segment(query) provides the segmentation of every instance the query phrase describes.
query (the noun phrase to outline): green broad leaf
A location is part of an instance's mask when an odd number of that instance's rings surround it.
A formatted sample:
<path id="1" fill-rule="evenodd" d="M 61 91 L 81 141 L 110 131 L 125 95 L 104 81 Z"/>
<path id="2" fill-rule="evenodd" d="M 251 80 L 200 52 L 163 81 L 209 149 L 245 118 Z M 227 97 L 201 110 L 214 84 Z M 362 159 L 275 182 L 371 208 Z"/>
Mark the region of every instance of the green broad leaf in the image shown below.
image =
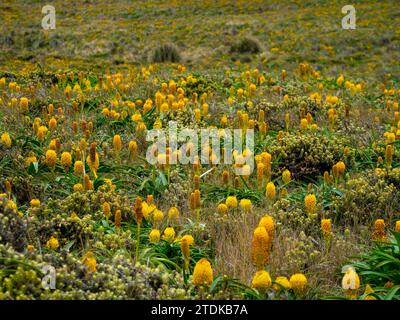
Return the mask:
<path id="1" fill-rule="evenodd" d="M 399 291 L 400 287 L 400 285 L 399 285 L 392 287 L 388 292 L 386 296 L 385 295 L 384 300 L 393 300 L 393 299 L 398 291 Z M 397 296 L 396 299 L 400 299 L 400 296 Z"/>
<path id="2" fill-rule="evenodd" d="M 167 186 L 168 184 L 167 180 L 163 172 L 160 171 L 158 172 L 159 174 L 156 180 L 156 186 L 161 186 L 163 188 Z"/>
<path id="3" fill-rule="evenodd" d="M 221 281 L 222 280 L 222 276 L 217 276 L 219 277 L 215 278 L 209 289 L 209 292 L 213 292 L 217 286 Z"/>
<path id="4" fill-rule="evenodd" d="M 105 180 L 101 178 L 97 178 L 94 182 L 94 189 L 96 190 L 105 183 Z"/>
<path id="5" fill-rule="evenodd" d="M 385 273 L 378 272 L 374 271 L 363 271 L 359 273 L 362 275 L 366 275 L 375 276 L 390 280 L 391 279 L 390 276 L 389 276 Z"/>
<path id="6" fill-rule="evenodd" d="M 39 166 L 38 162 L 32 162 L 29 166 L 27 171 L 28 171 L 29 174 L 34 175 L 32 174 L 37 174 L 39 170 Z"/>
<path id="7" fill-rule="evenodd" d="M 69 242 L 64 246 L 64 250 L 65 248 L 68 252 L 74 244 L 75 242 L 75 240 L 73 240 Z"/>

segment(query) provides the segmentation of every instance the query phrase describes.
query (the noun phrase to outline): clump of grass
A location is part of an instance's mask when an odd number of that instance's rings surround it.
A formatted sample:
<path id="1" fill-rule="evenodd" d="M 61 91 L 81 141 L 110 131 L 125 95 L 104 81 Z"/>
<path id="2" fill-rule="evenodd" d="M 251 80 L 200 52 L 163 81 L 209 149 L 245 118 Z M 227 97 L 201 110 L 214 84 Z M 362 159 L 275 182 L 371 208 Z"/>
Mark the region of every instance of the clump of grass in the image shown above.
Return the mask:
<path id="1" fill-rule="evenodd" d="M 262 47 L 259 41 L 256 39 L 249 37 L 244 37 L 238 42 L 232 45 L 230 51 L 242 54 L 248 53 L 246 54 L 257 54 L 261 52 L 262 52 Z"/>
<path id="2" fill-rule="evenodd" d="M 152 62 L 161 63 L 170 62 L 174 63 L 182 61 L 181 60 L 181 56 L 179 52 L 177 47 L 173 44 L 169 43 L 165 44 L 163 44 L 159 46 L 154 50 L 152 58 Z"/>

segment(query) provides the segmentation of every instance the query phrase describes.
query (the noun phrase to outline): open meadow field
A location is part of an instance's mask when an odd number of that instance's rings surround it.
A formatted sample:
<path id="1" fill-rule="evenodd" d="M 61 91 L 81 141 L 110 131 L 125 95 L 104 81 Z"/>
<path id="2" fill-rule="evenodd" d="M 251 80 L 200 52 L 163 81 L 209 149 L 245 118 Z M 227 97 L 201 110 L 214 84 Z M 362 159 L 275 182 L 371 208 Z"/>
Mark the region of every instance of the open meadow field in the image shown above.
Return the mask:
<path id="1" fill-rule="evenodd" d="M 0 300 L 105 299 L 316 300 L 324 299 L 399 300 L 400 296 L 400 4 L 398 0 L 358 0 L 351 4 L 340 0 L 184 0 L 72 0 L 66 1 L 0 0 Z"/>

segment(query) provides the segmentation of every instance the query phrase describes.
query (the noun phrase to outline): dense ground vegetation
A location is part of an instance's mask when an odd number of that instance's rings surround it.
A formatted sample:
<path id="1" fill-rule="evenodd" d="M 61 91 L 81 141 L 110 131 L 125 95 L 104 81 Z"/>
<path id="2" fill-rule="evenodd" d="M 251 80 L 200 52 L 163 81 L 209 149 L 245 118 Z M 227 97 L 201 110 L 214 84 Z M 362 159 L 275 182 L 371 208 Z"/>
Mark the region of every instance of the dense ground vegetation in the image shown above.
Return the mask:
<path id="1" fill-rule="evenodd" d="M 71 1 L 67 7 L 60 1 L 53 1 L 57 16 L 56 30 L 41 29 L 41 3 L 34 1 L 3 1 L 0 5 L 0 294 L 0 299 L 263 299 L 398 299 L 400 295 L 400 192 L 399 27 L 400 5 L 395 1 L 364 1 L 357 5 L 357 30 L 342 30 L 341 23 L 343 1 L 264 1 L 135 1 Z M 234 164 L 167 164 L 173 151 L 158 154 L 156 159 L 168 159 L 166 164 L 150 164 L 145 157 L 151 142 L 145 140 L 148 130 L 167 128 L 171 120 L 177 123 L 178 130 L 215 128 L 222 138 L 225 129 L 254 129 L 254 150 L 234 150 Z M 46 291 L 41 283 L 48 266 L 55 268 L 55 287 Z M 239 162 L 246 157 L 254 160 L 254 171 Z M 210 149 L 207 155 L 213 160 L 217 155 Z M 239 167 L 245 175 L 234 174 Z"/>

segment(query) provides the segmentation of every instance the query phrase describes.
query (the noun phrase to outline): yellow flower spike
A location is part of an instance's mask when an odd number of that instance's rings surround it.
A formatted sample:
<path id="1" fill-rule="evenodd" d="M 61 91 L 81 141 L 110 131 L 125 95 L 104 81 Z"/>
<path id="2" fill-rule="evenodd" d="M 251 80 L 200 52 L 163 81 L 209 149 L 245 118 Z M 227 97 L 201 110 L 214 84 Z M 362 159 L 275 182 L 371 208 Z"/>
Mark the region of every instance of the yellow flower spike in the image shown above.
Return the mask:
<path id="1" fill-rule="evenodd" d="M 84 188 L 82 184 L 80 183 L 76 184 L 73 186 L 73 191 L 76 192 L 80 192 L 84 191 Z"/>
<path id="2" fill-rule="evenodd" d="M 41 203 L 39 199 L 32 199 L 30 202 L 30 206 L 33 207 L 39 207 Z"/>
<path id="3" fill-rule="evenodd" d="M 172 243 L 174 241 L 175 237 L 175 232 L 174 228 L 170 227 L 167 227 L 164 231 L 162 238 L 164 240 L 170 243 Z"/>
<path id="4" fill-rule="evenodd" d="M 157 209 L 155 210 L 154 211 L 152 217 L 155 224 L 159 224 L 164 218 L 164 214 L 161 210 Z"/>
<path id="5" fill-rule="evenodd" d="M 52 139 L 49 144 L 48 148 L 52 150 L 57 151 L 56 140 L 57 139 Z"/>
<path id="6" fill-rule="evenodd" d="M 251 284 L 252 287 L 256 289 L 261 293 L 265 293 L 270 286 L 271 288 L 272 281 L 270 276 L 268 272 L 264 270 L 259 270 L 261 271 L 257 271 L 253 277 Z"/>
<path id="7" fill-rule="evenodd" d="M 92 253 L 94 252 L 88 251 L 85 255 L 82 260 L 83 264 L 87 267 L 88 271 L 94 273 L 92 272 L 96 272 L 96 268 L 97 264 L 94 254 Z"/>
<path id="8" fill-rule="evenodd" d="M 137 147 L 137 142 L 134 140 L 129 142 L 129 147 L 128 145 L 130 159 L 134 160 L 136 157 L 138 146 Z"/>
<path id="9" fill-rule="evenodd" d="M 269 181 L 270 181 L 271 176 L 272 164 L 272 158 L 271 154 L 267 153 L 268 152 L 263 152 L 261 155 L 263 166 L 264 164 L 264 172 L 268 182 Z"/>
<path id="10" fill-rule="evenodd" d="M 136 113 L 132 115 L 132 121 L 138 123 L 142 121 L 142 117 L 140 113 Z"/>
<path id="11" fill-rule="evenodd" d="M 344 80 L 344 76 L 342 75 L 341 75 L 337 78 L 336 83 L 340 86 L 343 84 Z"/>
<path id="12" fill-rule="evenodd" d="M 251 84 L 249 88 L 250 94 L 250 96 L 254 96 L 256 91 L 256 86 L 255 84 Z"/>
<path id="13" fill-rule="evenodd" d="M 171 207 L 168 212 L 168 219 L 171 221 L 177 221 L 179 220 L 180 214 L 179 209 L 175 207 Z"/>
<path id="14" fill-rule="evenodd" d="M 72 164 L 72 157 L 70 153 L 68 152 L 63 152 L 61 155 L 61 164 L 64 168 L 64 169 L 67 173 Z"/>
<path id="15" fill-rule="evenodd" d="M 221 118 L 220 123 L 222 127 L 226 127 L 228 123 L 228 119 L 227 119 L 226 115 L 223 115 Z"/>
<path id="16" fill-rule="evenodd" d="M 193 284 L 198 287 L 201 286 L 208 286 L 212 284 L 213 280 L 213 271 L 210 263 L 207 259 L 203 258 L 201 258 L 196 264 L 193 273 Z"/>
<path id="17" fill-rule="evenodd" d="M 264 227 L 257 227 L 253 233 L 252 246 L 252 260 L 258 270 L 261 270 L 265 268 L 265 266 L 269 259 L 270 249 L 270 240 L 267 232 Z"/>
<path id="18" fill-rule="evenodd" d="M 196 173 L 193 178 L 194 186 L 195 191 L 196 189 L 200 189 L 200 179 L 198 175 Z"/>
<path id="19" fill-rule="evenodd" d="M 68 100 L 69 98 L 70 100 L 70 94 L 72 90 L 71 86 L 68 84 L 65 89 L 64 92 Z"/>
<path id="20" fill-rule="evenodd" d="M 82 138 L 79 143 L 79 147 L 81 151 L 86 152 L 87 147 L 87 143 L 85 139 L 83 138 Z"/>
<path id="21" fill-rule="evenodd" d="M 304 200 L 307 213 L 310 216 L 314 216 L 317 212 L 317 200 L 315 195 L 313 194 L 308 194 L 305 198 Z"/>
<path id="22" fill-rule="evenodd" d="M 224 170 L 222 174 L 222 181 L 224 185 L 228 185 L 229 181 L 229 172 L 226 170 Z"/>
<path id="23" fill-rule="evenodd" d="M 160 118 L 157 118 L 153 124 L 153 128 L 156 129 L 161 129 L 162 127 L 162 123 Z"/>
<path id="24" fill-rule="evenodd" d="M 284 68 L 281 72 L 281 75 L 282 81 L 285 81 L 287 74 L 287 72 Z"/>
<path id="25" fill-rule="evenodd" d="M 281 198 L 286 198 L 288 195 L 288 191 L 284 186 L 281 190 L 280 195 Z"/>
<path id="26" fill-rule="evenodd" d="M 252 209 L 252 204 L 251 200 L 247 199 L 241 199 L 239 205 L 244 212 L 246 213 L 250 213 Z"/>
<path id="27" fill-rule="evenodd" d="M 227 205 L 222 203 L 223 204 L 220 204 L 217 206 L 217 210 L 218 214 L 222 215 L 226 215 L 228 213 L 228 209 Z"/>
<path id="28" fill-rule="evenodd" d="M 194 192 L 194 199 L 195 207 L 196 209 L 200 209 L 201 203 L 201 194 L 199 190 L 197 188 Z"/>
<path id="29" fill-rule="evenodd" d="M 292 275 L 289 280 L 291 289 L 298 295 L 302 294 L 306 288 L 308 283 L 307 279 L 305 275 L 301 273 L 297 273 L 297 274 Z"/>
<path id="30" fill-rule="evenodd" d="M 259 187 L 263 187 L 264 181 L 264 164 L 261 163 L 257 163 L 257 182 Z"/>
<path id="31" fill-rule="evenodd" d="M 238 205 L 238 202 L 236 196 L 228 196 L 225 203 L 228 209 L 236 209 Z"/>
<path id="32" fill-rule="evenodd" d="M 258 123 L 261 123 L 265 121 L 265 114 L 264 110 L 260 110 L 259 112 Z"/>
<path id="33" fill-rule="evenodd" d="M 330 241 L 332 237 L 332 226 L 331 219 L 322 219 L 321 222 L 321 229 L 323 237 L 325 241 L 325 245 L 326 255 L 328 255 Z"/>
<path id="34" fill-rule="evenodd" d="M 111 213 L 111 208 L 110 204 L 106 201 L 105 201 L 102 206 L 103 210 L 103 213 L 107 220 L 107 222 L 109 218 Z"/>
<path id="35" fill-rule="evenodd" d="M 391 167 L 393 155 L 393 145 L 387 145 L 386 147 L 385 154 L 385 158 L 388 169 Z"/>
<path id="36" fill-rule="evenodd" d="M 160 231 L 157 229 L 152 229 L 149 235 L 149 242 L 153 244 L 155 244 L 159 242 L 160 240 Z"/>
<path id="37" fill-rule="evenodd" d="M 74 174 L 78 175 L 82 175 L 84 173 L 84 169 L 83 162 L 78 160 L 79 161 L 75 161 L 74 166 Z"/>
<path id="38" fill-rule="evenodd" d="M 51 238 L 47 241 L 46 246 L 46 247 L 50 249 L 57 250 L 59 247 L 59 242 L 57 238 L 53 236 L 51 236 Z"/>
<path id="39" fill-rule="evenodd" d="M 193 191 L 190 195 L 189 200 L 189 208 L 194 211 L 196 209 L 195 204 L 195 196 Z"/>
<path id="40" fill-rule="evenodd" d="M 54 169 L 55 166 L 57 161 L 57 153 L 53 150 L 49 150 L 46 152 L 45 161 L 46 165 L 51 169 Z"/>
<path id="41" fill-rule="evenodd" d="M 291 286 L 289 280 L 286 278 L 288 277 L 280 276 L 275 279 L 275 284 L 273 284 L 273 289 L 278 292 L 282 290 L 287 290 L 291 289 Z"/>
<path id="42" fill-rule="evenodd" d="M 55 131 L 57 126 L 57 121 L 54 117 L 50 119 L 49 122 L 49 127 L 50 131 Z"/>
<path id="43" fill-rule="evenodd" d="M 84 188 L 86 191 L 91 190 L 93 190 L 93 182 L 92 182 L 87 174 L 85 174 L 84 177 Z"/>
<path id="44" fill-rule="evenodd" d="M 37 138 L 38 136 L 39 141 L 43 141 L 48 131 L 48 128 L 45 126 L 40 126 L 38 129 L 37 134 Z"/>
<path id="45" fill-rule="evenodd" d="M 285 169 L 282 173 L 282 181 L 286 184 L 288 184 L 291 180 L 291 172 L 287 169 Z"/>
<path id="46" fill-rule="evenodd" d="M 341 176 L 343 176 L 346 168 L 345 163 L 343 161 L 339 161 L 336 165 L 337 166 L 338 174 Z"/>
<path id="47" fill-rule="evenodd" d="M 369 284 L 367 284 L 365 288 L 364 295 L 365 295 L 367 296 L 363 299 L 366 300 L 377 300 L 377 298 L 369 294 L 371 294 L 375 292 Z"/>
<path id="48" fill-rule="evenodd" d="M 374 228 L 372 236 L 372 239 L 375 241 L 385 241 L 387 238 L 386 229 L 385 231 L 386 226 L 384 220 L 382 219 L 376 219 L 374 223 Z"/>
<path id="49" fill-rule="evenodd" d="M 181 241 L 181 250 L 184 262 L 184 271 L 187 272 L 189 267 L 190 255 L 190 246 L 188 240 L 185 238 L 184 237 Z"/>
<path id="50" fill-rule="evenodd" d="M 169 92 L 173 94 L 174 93 L 176 92 L 177 86 L 175 82 L 176 81 L 170 80 L 168 86 Z"/>
<path id="51" fill-rule="evenodd" d="M 203 116 L 206 117 L 208 115 L 209 105 L 206 103 L 205 102 L 202 106 L 203 112 Z"/>
<path id="52" fill-rule="evenodd" d="M 200 109 L 197 108 L 194 110 L 195 114 L 195 119 L 198 123 L 201 119 L 201 116 Z"/>
<path id="53" fill-rule="evenodd" d="M 307 128 L 309 124 L 306 118 L 302 118 L 300 122 L 300 129 L 303 130 L 307 129 Z"/>
<path id="54" fill-rule="evenodd" d="M 143 209 L 142 202 L 143 202 L 141 198 L 140 196 L 136 197 L 134 206 L 134 210 L 136 218 L 137 228 L 136 250 L 136 260 L 138 263 L 139 259 L 140 237 L 140 231 L 143 218 L 143 212 L 142 207 Z"/>
<path id="55" fill-rule="evenodd" d="M 2 145 L 6 147 L 7 148 L 11 148 L 12 142 L 10 135 L 7 132 L 2 134 L 0 140 Z"/>
<path id="56" fill-rule="evenodd" d="M 97 171 L 99 167 L 99 156 L 97 152 L 96 151 L 96 143 L 95 142 L 91 143 L 88 157 L 87 155 L 86 161 L 89 167 L 95 178 L 97 178 Z"/>
<path id="57" fill-rule="evenodd" d="M 114 135 L 113 140 L 113 148 L 116 155 L 117 156 L 118 156 L 122 149 L 122 143 L 121 136 L 117 134 L 118 135 Z"/>
<path id="58" fill-rule="evenodd" d="M 28 98 L 24 97 L 23 96 L 20 100 L 20 111 L 23 113 L 27 113 L 28 111 L 28 107 L 29 103 Z"/>
<path id="59" fill-rule="evenodd" d="M 5 181 L 5 186 L 9 199 L 11 199 L 12 187 L 12 185 L 10 181 L 8 180 Z"/>
<path id="60" fill-rule="evenodd" d="M 9 105 L 11 109 L 16 109 L 18 104 L 18 102 L 17 97 L 16 99 L 15 97 L 11 99 L 11 103 Z"/>
<path id="61" fill-rule="evenodd" d="M 313 120 L 312 116 L 310 112 L 308 112 L 306 116 L 307 121 L 309 125 L 312 125 Z"/>
<path id="62" fill-rule="evenodd" d="M 275 222 L 273 218 L 269 215 L 267 214 L 262 217 L 259 222 L 258 227 L 264 227 L 267 232 L 269 237 L 270 245 L 271 245 L 275 235 Z"/>
<path id="63" fill-rule="evenodd" d="M 332 233 L 332 226 L 331 219 L 322 219 L 321 222 L 321 229 L 323 236 L 325 239 L 329 239 L 331 237 Z"/>
<path id="64" fill-rule="evenodd" d="M 142 122 L 142 121 L 138 123 L 136 128 L 136 132 L 139 134 L 140 134 L 146 131 L 147 129 L 147 128 L 144 122 Z"/>
<path id="65" fill-rule="evenodd" d="M 400 234 L 400 220 L 398 220 L 397 222 L 396 220 L 395 228 L 395 232 L 399 232 Z"/>
<path id="66" fill-rule="evenodd" d="M 6 208 L 9 208 L 17 211 L 18 209 L 16 203 L 12 200 L 8 200 L 6 204 Z"/>
<path id="67" fill-rule="evenodd" d="M 194 239 L 192 235 L 188 234 L 184 235 L 181 239 L 181 240 L 185 240 L 187 241 L 189 246 L 194 244 Z"/>
<path id="68" fill-rule="evenodd" d="M 266 187 L 266 197 L 270 200 L 274 200 L 276 196 L 276 188 L 273 182 L 269 182 Z"/>

